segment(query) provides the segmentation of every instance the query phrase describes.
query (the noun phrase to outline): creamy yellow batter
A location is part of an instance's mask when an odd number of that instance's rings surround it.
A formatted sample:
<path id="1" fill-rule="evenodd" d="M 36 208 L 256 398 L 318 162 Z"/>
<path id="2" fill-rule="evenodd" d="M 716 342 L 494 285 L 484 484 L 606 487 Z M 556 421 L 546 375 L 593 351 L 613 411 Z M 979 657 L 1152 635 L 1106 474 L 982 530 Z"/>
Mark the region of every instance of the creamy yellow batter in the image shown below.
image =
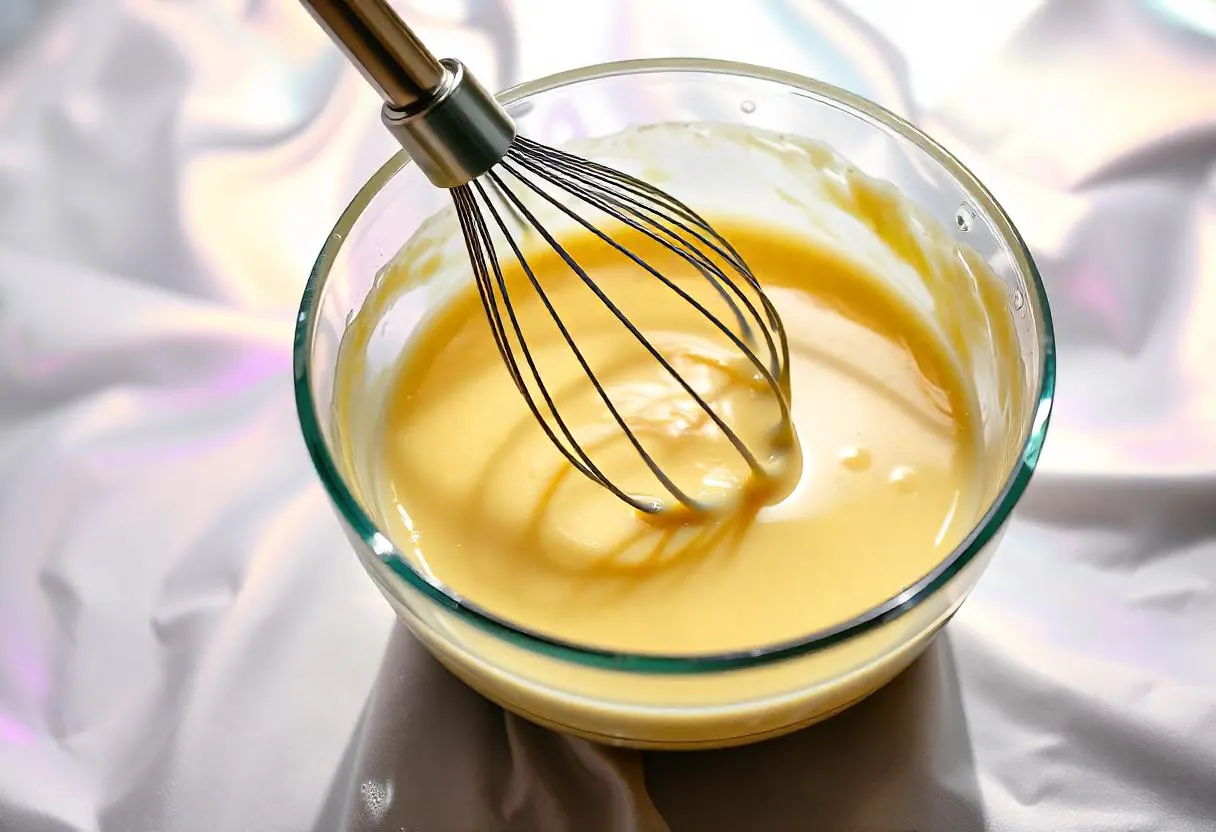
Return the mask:
<path id="1" fill-rule="evenodd" d="M 939 564 L 973 524 L 977 510 L 979 439 L 973 396 L 933 331 L 883 282 L 815 241 L 725 219 L 716 225 L 742 254 L 779 310 L 789 336 L 791 407 L 798 445 L 787 449 L 771 431 L 780 421 L 771 396 L 745 363 L 669 290 L 588 235 L 566 237 L 566 248 L 764 456 L 790 474 L 779 487 L 759 491 L 732 449 L 663 370 L 635 344 L 554 253 L 533 253 L 528 261 L 613 396 L 643 425 L 642 434 L 677 480 L 707 494 L 750 494 L 739 508 L 710 517 L 658 518 L 642 515 L 573 470 L 542 433 L 502 365 L 475 290 L 458 295 L 416 335 L 393 380 L 383 414 L 370 496 L 390 536 L 407 556 L 457 593 L 519 626 L 584 644 L 639 652 L 714 653 L 788 641 L 855 616 L 899 592 Z M 518 268 L 504 275 L 528 342 L 569 423 L 614 474 L 641 491 L 656 491 L 587 383 Z M 627 234 L 622 240 L 682 286 L 704 292 L 703 281 L 677 257 Z"/>

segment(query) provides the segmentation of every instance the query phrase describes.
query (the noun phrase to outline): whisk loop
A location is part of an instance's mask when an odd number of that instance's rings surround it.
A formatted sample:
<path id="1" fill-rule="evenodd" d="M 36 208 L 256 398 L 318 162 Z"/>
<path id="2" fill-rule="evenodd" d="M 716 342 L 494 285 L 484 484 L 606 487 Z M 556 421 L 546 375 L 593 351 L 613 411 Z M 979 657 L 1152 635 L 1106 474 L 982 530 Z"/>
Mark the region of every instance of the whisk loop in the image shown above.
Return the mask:
<path id="1" fill-rule="evenodd" d="M 518 319 L 500 257 L 511 256 L 522 271 L 608 413 L 651 474 L 669 495 L 687 508 L 703 512 L 715 508 L 691 495 L 665 472 L 605 388 L 534 271 L 502 208 L 507 208 L 550 248 L 672 379 L 707 416 L 758 478 L 772 473 L 734 429 L 606 293 L 535 214 L 517 190 L 542 201 L 648 273 L 694 310 L 745 357 L 770 391 L 777 406 L 777 432 L 788 428 L 788 344 L 778 313 L 737 251 L 700 216 L 674 197 L 632 176 L 517 136 L 502 162 L 479 180 L 451 189 L 481 300 L 500 355 L 522 397 L 547 436 L 576 469 L 640 511 L 655 514 L 663 509 L 665 500 L 627 492 L 607 476 L 576 436 L 556 403 Z M 545 183 L 595 209 L 665 248 L 696 269 L 731 310 L 734 328 L 710 311 L 701 301 L 546 188 Z M 496 248 L 491 228 L 496 228 L 507 252 Z"/>

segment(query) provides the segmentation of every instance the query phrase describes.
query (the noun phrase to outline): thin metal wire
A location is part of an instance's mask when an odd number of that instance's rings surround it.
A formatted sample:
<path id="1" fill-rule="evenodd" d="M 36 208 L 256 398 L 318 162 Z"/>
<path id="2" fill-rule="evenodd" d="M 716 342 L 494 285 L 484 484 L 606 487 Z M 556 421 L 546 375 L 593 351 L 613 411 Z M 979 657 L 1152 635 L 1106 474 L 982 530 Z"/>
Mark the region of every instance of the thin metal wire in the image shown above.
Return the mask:
<path id="1" fill-rule="evenodd" d="M 652 514 L 663 510 L 665 499 L 630 493 L 609 478 L 574 435 L 536 361 L 508 289 L 499 256 L 512 256 L 607 412 L 651 474 L 672 499 L 697 512 L 714 508 L 689 494 L 666 473 L 608 393 L 528 261 L 512 224 L 531 229 L 706 415 L 756 476 L 766 469 L 753 450 L 632 321 L 549 231 L 528 204 L 552 207 L 646 271 L 702 317 L 744 355 L 774 396 L 781 426 L 789 426 L 789 357 L 787 335 L 773 304 L 738 252 L 698 214 L 674 197 L 638 179 L 586 159 L 518 137 L 502 161 L 480 179 L 451 190 L 478 291 L 497 349 L 511 378 L 544 433 L 575 469 L 636 509 Z M 571 206 L 570 196 L 672 252 L 697 270 L 729 308 L 734 328 L 687 291 Z M 495 248 L 495 235 L 506 245 Z"/>

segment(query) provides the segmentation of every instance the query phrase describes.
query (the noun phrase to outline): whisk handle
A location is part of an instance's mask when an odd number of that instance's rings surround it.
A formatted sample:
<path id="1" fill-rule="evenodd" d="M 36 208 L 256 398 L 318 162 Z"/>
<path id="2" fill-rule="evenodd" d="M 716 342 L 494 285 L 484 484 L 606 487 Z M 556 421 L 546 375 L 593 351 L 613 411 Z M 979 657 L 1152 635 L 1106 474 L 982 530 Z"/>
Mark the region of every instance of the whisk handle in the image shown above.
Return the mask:
<path id="1" fill-rule="evenodd" d="M 384 0 L 300 0 L 310 13 L 385 100 L 382 116 L 385 125 L 434 184 L 448 189 L 462 185 L 481 175 L 503 158 L 515 136 L 515 124 L 496 101 L 457 60 L 438 60 Z"/>
<path id="2" fill-rule="evenodd" d="M 388 4 L 385 0 L 300 0 L 315 19 L 378 92 L 387 104 L 399 110 L 405 110 L 429 99 L 440 86 L 445 75 L 443 66 Z"/>

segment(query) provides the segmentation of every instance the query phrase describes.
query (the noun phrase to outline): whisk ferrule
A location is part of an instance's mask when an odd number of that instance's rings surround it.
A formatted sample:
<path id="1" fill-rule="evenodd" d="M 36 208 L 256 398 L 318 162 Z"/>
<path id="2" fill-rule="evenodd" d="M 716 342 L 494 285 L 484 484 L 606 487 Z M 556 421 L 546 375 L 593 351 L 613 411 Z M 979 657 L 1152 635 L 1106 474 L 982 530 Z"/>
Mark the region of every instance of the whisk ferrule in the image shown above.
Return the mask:
<path id="1" fill-rule="evenodd" d="M 386 102 L 382 110 L 383 123 L 434 185 L 448 189 L 464 185 L 485 173 L 504 158 L 516 135 L 515 124 L 496 100 L 458 60 L 441 59 L 444 75 L 439 87 L 428 97 L 421 98 L 408 108 L 400 109 Z"/>

